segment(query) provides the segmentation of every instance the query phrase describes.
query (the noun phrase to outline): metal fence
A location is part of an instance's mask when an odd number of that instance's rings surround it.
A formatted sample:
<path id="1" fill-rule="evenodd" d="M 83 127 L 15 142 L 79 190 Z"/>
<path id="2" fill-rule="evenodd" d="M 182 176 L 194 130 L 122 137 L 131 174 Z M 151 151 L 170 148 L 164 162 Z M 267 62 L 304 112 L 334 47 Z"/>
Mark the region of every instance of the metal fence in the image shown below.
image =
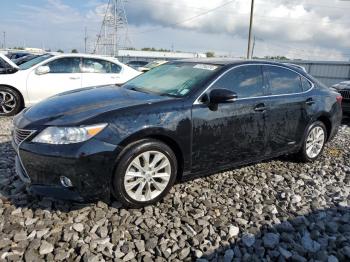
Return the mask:
<path id="1" fill-rule="evenodd" d="M 293 63 L 304 67 L 308 73 L 326 85 L 331 86 L 342 81 L 350 80 L 350 62 L 340 62 L 318 61 L 304 61 L 297 60 L 293 61 L 284 61 L 289 63 Z"/>

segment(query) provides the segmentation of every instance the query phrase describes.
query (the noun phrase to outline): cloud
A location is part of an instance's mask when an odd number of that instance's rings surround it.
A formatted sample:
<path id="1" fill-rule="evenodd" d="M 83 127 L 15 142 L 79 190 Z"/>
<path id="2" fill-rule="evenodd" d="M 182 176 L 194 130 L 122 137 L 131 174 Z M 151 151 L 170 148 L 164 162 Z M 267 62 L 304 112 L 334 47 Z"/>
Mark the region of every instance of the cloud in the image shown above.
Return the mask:
<path id="1" fill-rule="evenodd" d="M 256 1 L 254 20 L 254 34 L 266 42 L 285 42 L 290 44 L 307 45 L 317 46 L 318 50 L 325 50 L 331 48 L 338 48 L 345 51 L 350 45 L 350 17 L 346 15 L 350 10 L 350 5 L 345 6 L 344 9 L 335 7 L 339 2 L 335 0 L 327 2 L 329 6 L 323 6 L 313 1 L 314 5 L 310 5 L 311 1 L 295 0 L 291 1 L 276 0 Z M 142 1 L 136 0 L 130 0 L 127 10 L 129 15 L 129 22 L 138 26 L 146 24 L 161 27 L 179 28 L 213 34 L 219 34 L 221 33 L 242 38 L 246 38 L 250 11 L 250 1 L 244 0 L 236 0 L 218 10 L 188 21 L 186 19 L 193 17 L 197 14 L 202 14 L 206 11 L 229 2 L 222 0 L 201 1 L 197 0 L 189 1 L 185 0 L 171 1 L 162 1 L 146 0 Z"/>
<path id="2" fill-rule="evenodd" d="M 149 46 L 161 47 L 170 49 L 173 44 L 177 50 L 200 52 L 211 50 L 219 54 L 238 56 L 244 56 L 246 49 L 250 7 L 250 0 L 233 0 L 228 5 L 229 0 L 212 0 L 208 1 L 198 0 L 128 0 L 125 5 L 129 24 L 129 35 L 133 45 L 138 48 Z M 292 58 L 302 58 L 324 60 L 335 59 L 346 60 L 350 59 L 350 18 L 348 14 L 350 10 L 350 3 L 336 0 L 256 0 L 253 32 L 256 37 L 255 54 L 259 56 L 272 55 L 286 55 Z M 73 48 L 83 49 L 84 26 L 88 27 L 89 46 L 93 46 L 100 29 L 102 20 L 107 6 L 107 0 L 70 1 L 66 0 L 41 0 L 41 4 L 13 3 L 10 9 L 12 13 L 3 18 L 1 25 L 7 31 L 8 42 L 17 45 L 45 46 L 55 50 L 62 48 L 69 51 Z"/>

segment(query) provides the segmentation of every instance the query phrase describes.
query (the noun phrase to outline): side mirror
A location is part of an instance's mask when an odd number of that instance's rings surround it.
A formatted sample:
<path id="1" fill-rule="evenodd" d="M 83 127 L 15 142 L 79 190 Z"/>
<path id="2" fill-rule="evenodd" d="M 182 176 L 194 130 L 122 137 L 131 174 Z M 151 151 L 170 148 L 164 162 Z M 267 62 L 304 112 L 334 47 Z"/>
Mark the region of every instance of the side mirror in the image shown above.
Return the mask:
<path id="1" fill-rule="evenodd" d="M 50 72 L 50 70 L 49 66 L 39 66 L 35 71 L 36 74 L 38 75 L 42 75 L 46 74 Z"/>
<path id="2" fill-rule="evenodd" d="M 209 100 L 210 104 L 231 103 L 234 102 L 237 98 L 237 94 L 234 92 L 230 90 L 226 89 L 215 89 L 211 91 L 209 95 Z"/>

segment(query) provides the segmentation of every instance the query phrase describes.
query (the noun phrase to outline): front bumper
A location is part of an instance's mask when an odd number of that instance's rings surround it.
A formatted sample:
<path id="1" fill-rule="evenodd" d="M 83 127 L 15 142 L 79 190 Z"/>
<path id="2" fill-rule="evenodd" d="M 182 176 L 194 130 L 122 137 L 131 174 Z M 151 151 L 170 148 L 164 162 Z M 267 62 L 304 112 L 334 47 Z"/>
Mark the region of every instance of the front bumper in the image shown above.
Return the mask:
<path id="1" fill-rule="evenodd" d="M 98 200 L 109 201 L 111 186 L 111 182 L 117 154 L 121 151 L 120 147 L 93 138 L 85 142 L 77 144 L 63 145 L 52 145 L 35 143 L 24 141 L 18 146 L 13 140 L 12 144 L 17 153 L 16 160 L 16 172 L 23 182 L 27 184 L 30 190 L 35 194 L 48 196 L 59 199 L 77 201 L 81 202 L 85 201 L 89 202 Z M 61 184 L 60 177 L 63 176 L 68 178 L 72 181 L 73 187 L 65 187 Z"/>

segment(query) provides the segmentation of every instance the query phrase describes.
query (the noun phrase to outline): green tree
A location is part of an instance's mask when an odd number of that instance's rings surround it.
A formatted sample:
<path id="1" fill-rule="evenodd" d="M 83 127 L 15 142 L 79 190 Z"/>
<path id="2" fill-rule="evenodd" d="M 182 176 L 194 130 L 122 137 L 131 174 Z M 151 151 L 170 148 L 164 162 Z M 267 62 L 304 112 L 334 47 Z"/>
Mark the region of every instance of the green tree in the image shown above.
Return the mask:
<path id="1" fill-rule="evenodd" d="M 76 49 L 72 49 L 71 53 L 78 53 L 78 50 Z"/>
<path id="2" fill-rule="evenodd" d="M 215 57 L 215 53 L 211 51 L 207 51 L 209 52 L 206 52 L 206 56 L 209 57 Z"/>
<path id="3" fill-rule="evenodd" d="M 288 60 L 290 59 L 284 56 L 266 56 L 263 58 L 271 60 Z"/>
<path id="4" fill-rule="evenodd" d="M 57 52 L 62 53 L 64 53 L 64 51 L 60 49 L 58 49 Z"/>

